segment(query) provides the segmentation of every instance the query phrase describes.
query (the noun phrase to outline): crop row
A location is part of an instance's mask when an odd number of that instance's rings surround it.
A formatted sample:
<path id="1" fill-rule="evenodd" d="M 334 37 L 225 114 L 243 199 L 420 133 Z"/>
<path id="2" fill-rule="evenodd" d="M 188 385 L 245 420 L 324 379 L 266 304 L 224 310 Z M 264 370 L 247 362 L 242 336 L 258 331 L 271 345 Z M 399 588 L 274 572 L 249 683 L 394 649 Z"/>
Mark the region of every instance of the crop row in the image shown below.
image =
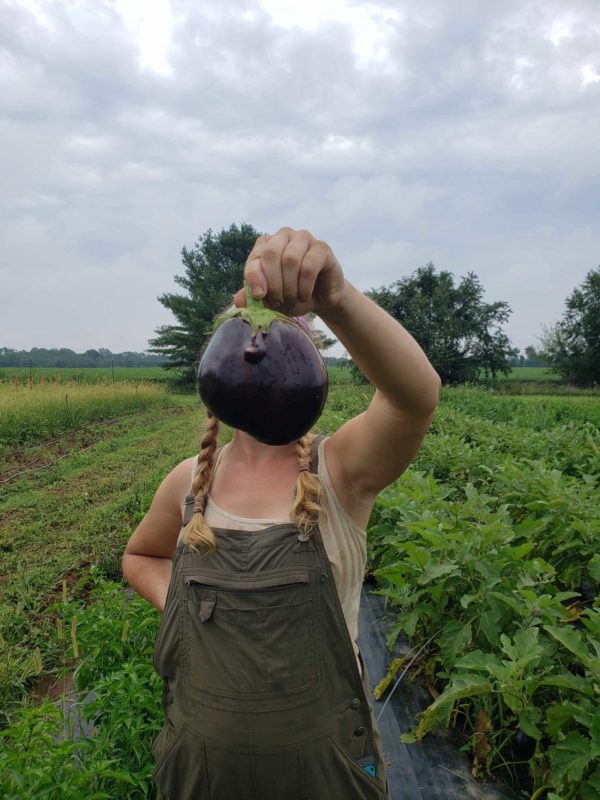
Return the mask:
<path id="1" fill-rule="evenodd" d="M 600 580 L 600 433 L 597 425 L 600 404 L 554 398 L 518 400 L 459 390 L 448 394 L 413 468 L 378 497 L 369 532 L 370 561 L 381 593 L 392 601 L 397 613 L 389 644 L 402 634 L 415 646 L 430 642 L 418 664 L 420 676 L 438 694 L 406 741 L 420 738 L 440 724 L 466 731 L 475 771 L 482 775 L 494 773 L 517 788 L 551 800 L 599 800 L 600 791 L 600 613 L 596 597 Z"/>

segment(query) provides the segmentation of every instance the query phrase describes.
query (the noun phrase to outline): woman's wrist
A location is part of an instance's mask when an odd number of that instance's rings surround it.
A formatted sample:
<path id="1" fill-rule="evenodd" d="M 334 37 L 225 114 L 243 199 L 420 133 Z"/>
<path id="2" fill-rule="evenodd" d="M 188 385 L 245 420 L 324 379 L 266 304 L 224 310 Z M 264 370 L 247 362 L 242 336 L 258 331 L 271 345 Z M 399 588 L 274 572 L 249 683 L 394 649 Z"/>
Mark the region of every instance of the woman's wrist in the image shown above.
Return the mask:
<path id="1" fill-rule="evenodd" d="M 352 302 L 357 296 L 362 294 L 344 277 L 343 282 L 339 289 L 331 297 L 327 305 L 321 306 L 315 308 L 315 314 L 327 325 L 330 323 L 343 325 L 346 320 L 350 321 L 352 314 Z"/>

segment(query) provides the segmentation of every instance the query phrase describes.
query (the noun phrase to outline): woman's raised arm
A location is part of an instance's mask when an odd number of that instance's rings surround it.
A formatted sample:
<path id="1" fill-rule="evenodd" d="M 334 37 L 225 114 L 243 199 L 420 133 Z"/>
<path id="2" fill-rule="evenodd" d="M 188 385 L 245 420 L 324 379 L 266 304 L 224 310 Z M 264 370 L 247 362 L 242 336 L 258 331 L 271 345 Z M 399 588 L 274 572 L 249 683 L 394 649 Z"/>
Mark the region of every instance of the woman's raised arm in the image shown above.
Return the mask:
<path id="1" fill-rule="evenodd" d="M 367 411 L 346 423 L 330 437 L 326 447 L 326 458 L 331 478 L 339 494 L 353 498 L 361 504 L 368 504 L 380 490 L 396 479 L 413 459 L 428 429 L 439 398 L 440 380 L 418 343 L 399 323 L 346 280 L 341 267 L 329 245 L 315 238 L 307 231 L 282 228 L 276 234 L 258 238 L 245 267 L 245 280 L 254 296 L 264 298 L 264 303 L 294 317 L 313 310 L 336 335 L 360 369 L 377 389 Z M 242 289 L 233 300 L 239 306 L 245 305 L 245 295 Z"/>

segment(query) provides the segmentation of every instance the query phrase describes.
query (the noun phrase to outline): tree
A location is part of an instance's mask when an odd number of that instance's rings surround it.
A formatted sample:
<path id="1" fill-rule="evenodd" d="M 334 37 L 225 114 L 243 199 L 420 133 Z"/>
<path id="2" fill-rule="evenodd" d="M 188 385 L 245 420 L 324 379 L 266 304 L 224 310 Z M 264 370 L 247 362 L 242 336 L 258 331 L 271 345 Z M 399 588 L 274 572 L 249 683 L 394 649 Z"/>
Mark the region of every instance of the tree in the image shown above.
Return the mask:
<path id="1" fill-rule="evenodd" d="M 548 363 L 544 356 L 544 353 L 537 351 L 535 347 L 530 345 L 525 348 L 525 361 L 524 366 L 533 367 L 543 367 L 548 366 Z"/>
<path id="2" fill-rule="evenodd" d="M 157 336 L 149 342 L 149 351 L 167 356 L 169 361 L 166 367 L 171 369 L 176 368 L 186 380 L 193 380 L 202 349 L 211 334 L 214 318 L 230 301 L 243 284 L 243 271 L 246 260 L 259 234 L 250 224 L 242 224 L 239 228 L 234 224 L 215 235 L 210 229 L 202 235 L 190 250 L 184 246 L 181 252 L 185 271 L 184 276 L 175 276 L 175 282 L 185 290 L 186 294 L 166 293 L 157 299 L 175 315 L 178 325 L 164 325 L 156 329 Z"/>
<path id="3" fill-rule="evenodd" d="M 578 386 L 592 386 L 600 383 L 600 266 L 594 270 L 589 271 L 582 285 L 574 290 L 565 303 L 566 307 L 561 321 L 544 329 L 542 340 L 545 356 L 550 366 L 566 380 Z"/>
<path id="4" fill-rule="evenodd" d="M 499 326 L 508 320 L 511 310 L 506 302 L 484 303 L 482 299 L 484 291 L 478 279 L 472 272 L 455 287 L 453 274 L 444 270 L 437 273 L 433 264 L 429 263 L 411 275 L 387 287 L 367 292 L 368 296 L 402 324 L 419 343 L 445 384 L 458 383 L 477 379 L 482 371 L 495 377 L 499 371 L 507 375 L 511 368 L 509 363 L 518 353 Z"/>

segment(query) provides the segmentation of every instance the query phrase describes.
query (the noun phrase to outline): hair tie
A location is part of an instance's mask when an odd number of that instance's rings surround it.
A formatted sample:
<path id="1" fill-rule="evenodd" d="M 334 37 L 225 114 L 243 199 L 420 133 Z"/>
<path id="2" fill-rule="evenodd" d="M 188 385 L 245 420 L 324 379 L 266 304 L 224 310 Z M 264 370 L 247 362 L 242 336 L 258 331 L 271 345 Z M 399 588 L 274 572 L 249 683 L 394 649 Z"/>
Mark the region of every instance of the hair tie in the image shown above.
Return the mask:
<path id="1" fill-rule="evenodd" d="M 193 506 L 194 513 L 199 513 L 204 514 L 205 507 L 206 503 L 206 495 L 201 495 L 199 499 L 197 496 L 194 502 L 194 508 Z"/>
<path id="2" fill-rule="evenodd" d="M 298 470 L 299 474 L 301 472 L 309 472 L 310 470 L 308 466 L 306 465 L 301 465 L 302 466 L 299 466 Z"/>

